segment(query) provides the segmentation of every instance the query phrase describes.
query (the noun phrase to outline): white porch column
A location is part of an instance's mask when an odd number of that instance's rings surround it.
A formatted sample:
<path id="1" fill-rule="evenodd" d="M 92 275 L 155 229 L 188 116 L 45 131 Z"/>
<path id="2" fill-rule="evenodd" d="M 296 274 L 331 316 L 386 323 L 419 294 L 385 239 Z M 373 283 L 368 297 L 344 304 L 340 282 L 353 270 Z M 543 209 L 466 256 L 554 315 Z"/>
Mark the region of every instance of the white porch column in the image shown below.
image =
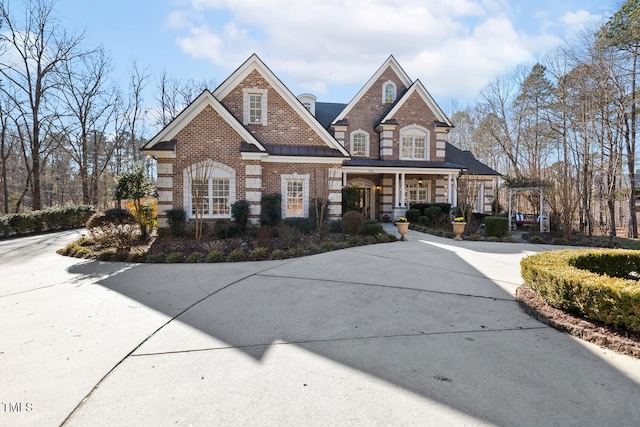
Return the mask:
<path id="1" fill-rule="evenodd" d="M 401 176 L 401 180 L 400 191 L 401 191 L 400 195 L 401 201 L 401 205 L 402 207 L 406 207 L 405 192 L 405 178 L 406 174 L 402 172 Z"/>
<path id="2" fill-rule="evenodd" d="M 447 198 L 447 202 L 450 204 L 452 204 L 452 174 L 448 174 L 447 188 L 448 188 Z"/>
<path id="3" fill-rule="evenodd" d="M 395 194 L 394 207 L 398 207 L 399 205 L 399 173 L 396 173 L 395 176 Z"/>
<path id="4" fill-rule="evenodd" d="M 344 171 L 342 173 L 342 183 L 343 187 L 346 187 L 347 185 L 347 173 L 348 172 Z"/>

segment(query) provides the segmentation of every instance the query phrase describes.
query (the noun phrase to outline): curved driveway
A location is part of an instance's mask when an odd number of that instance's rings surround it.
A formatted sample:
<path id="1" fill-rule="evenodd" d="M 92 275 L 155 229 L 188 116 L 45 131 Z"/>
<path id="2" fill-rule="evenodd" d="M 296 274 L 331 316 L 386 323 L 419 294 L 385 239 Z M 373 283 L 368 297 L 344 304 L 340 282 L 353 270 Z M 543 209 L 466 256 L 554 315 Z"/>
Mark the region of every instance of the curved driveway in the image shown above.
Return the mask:
<path id="1" fill-rule="evenodd" d="M 373 425 L 636 426 L 640 417 L 640 361 L 577 340 L 531 319 L 520 310 L 512 295 L 520 283 L 519 260 L 530 253 L 553 248 L 533 245 L 454 241 L 409 231 L 408 241 L 353 248 L 292 260 L 222 264 L 155 265 L 110 263 L 73 259 L 56 255 L 54 251 L 80 235 L 77 231 L 0 241 L 0 425 L 24 426 L 121 426 L 334 425 L 369 426 Z"/>

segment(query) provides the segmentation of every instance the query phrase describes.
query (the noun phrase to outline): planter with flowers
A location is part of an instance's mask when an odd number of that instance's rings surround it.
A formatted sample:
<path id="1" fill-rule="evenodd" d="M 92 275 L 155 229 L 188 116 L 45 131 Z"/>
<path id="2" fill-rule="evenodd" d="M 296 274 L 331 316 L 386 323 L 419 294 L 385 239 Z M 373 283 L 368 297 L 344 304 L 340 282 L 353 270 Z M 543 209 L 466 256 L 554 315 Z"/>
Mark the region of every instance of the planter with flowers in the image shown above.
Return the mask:
<path id="1" fill-rule="evenodd" d="M 455 217 L 452 223 L 453 229 L 453 231 L 456 235 L 454 239 L 455 240 L 462 240 L 461 235 L 464 231 L 465 230 L 466 222 L 464 221 L 464 217 Z"/>
<path id="2" fill-rule="evenodd" d="M 400 217 L 396 219 L 395 224 L 397 226 L 399 234 L 401 235 L 401 241 L 406 241 L 405 234 L 407 233 L 408 229 L 409 223 L 406 217 Z"/>

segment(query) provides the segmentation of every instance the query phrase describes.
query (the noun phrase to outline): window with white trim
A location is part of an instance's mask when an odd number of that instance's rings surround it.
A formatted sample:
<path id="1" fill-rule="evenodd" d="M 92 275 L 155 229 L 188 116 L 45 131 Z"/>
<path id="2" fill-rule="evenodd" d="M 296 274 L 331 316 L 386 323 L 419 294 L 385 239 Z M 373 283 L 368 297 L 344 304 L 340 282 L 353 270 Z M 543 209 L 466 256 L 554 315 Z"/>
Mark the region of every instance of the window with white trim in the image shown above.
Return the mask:
<path id="1" fill-rule="evenodd" d="M 382 101 L 387 104 L 392 103 L 396 100 L 397 92 L 395 83 L 391 81 L 386 81 L 382 86 Z"/>
<path id="2" fill-rule="evenodd" d="M 292 174 L 290 175 L 281 175 L 282 201 L 282 218 L 301 217 L 307 217 L 309 206 L 309 175 Z"/>
<path id="3" fill-rule="evenodd" d="M 231 206 L 235 201 L 235 171 L 228 166 L 208 160 L 184 169 L 183 175 L 184 183 L 184 206 L 190 218 L 196 217 L 196 209 L 200 218 L 231 218 Z"/>
<path id="4" fill-rule="evenodd" d="M 406 184 L 405 193 L 405 199 L 409 206 L 416 203 L 430 203 L 430 188 L 424 183 L 414 182 L 410 182 Z"/>
<path id="5" fill-rule="evenodd" d="M 251 88 L 243 88 L 243 124 L 254 124 L 267 125 L 267 89 Z"/>
<path id="6" fill-rule="evenodd" d="M 411 125 L 400 130 L 400 160 L 429 160 L 429 132 L 424 127 L 417 125 Z"/>
<path id="7" fill-rule="evenodd" d="M 362 130 L 358 130 L 351 133 L 351 152 L 352 156 L 363 157 L 369 157 L 369 134 Z"/>

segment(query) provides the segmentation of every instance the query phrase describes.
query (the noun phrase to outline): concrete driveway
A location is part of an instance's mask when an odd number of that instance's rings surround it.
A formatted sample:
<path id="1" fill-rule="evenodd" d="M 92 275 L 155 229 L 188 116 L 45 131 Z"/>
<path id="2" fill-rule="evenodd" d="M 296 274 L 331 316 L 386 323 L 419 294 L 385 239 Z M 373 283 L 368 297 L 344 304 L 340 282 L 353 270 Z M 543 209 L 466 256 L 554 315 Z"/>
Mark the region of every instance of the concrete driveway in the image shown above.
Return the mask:
<path id="1" fill-rule="evenodd" d="M 409 241 L 353 248 L 292 260 L 222 264 L 147 265 L 87 261 L 57 256 L 54 251 L 80 236 L 77 231 L 0 241 L 0 426 L 173 426 L 284 425 L 361 426 L 381 425 L 636 426 L 640 417 L 640 361 L 577 340 L 531 319 L 520 310 L 512 295 L 521 281 L 518 262 L 524 255 L 553 248 L 534 245 L 452 241 L 409 231 Z"/>

